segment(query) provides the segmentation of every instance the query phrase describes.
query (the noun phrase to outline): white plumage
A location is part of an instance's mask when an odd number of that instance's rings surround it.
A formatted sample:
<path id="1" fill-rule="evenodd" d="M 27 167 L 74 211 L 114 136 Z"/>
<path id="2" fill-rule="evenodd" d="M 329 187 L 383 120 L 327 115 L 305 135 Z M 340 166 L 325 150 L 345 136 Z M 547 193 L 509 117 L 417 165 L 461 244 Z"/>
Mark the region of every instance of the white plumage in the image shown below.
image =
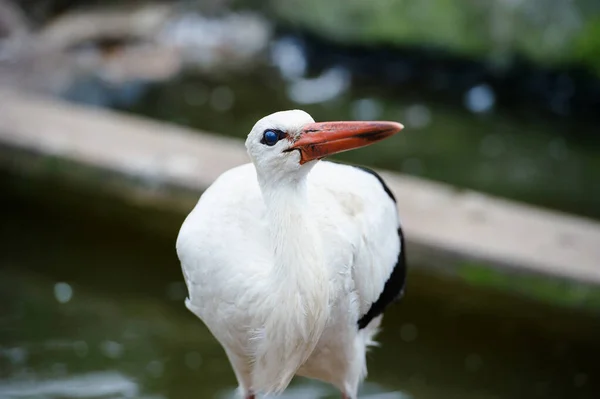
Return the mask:
<path id="1" fill-rule="evenodd" d="M 255 393 L 278 393 L 284 390 L 295 374 L 326 381 L 338 387 L 346 398 L 356 398 L 358 386 L 366 374 L 365 350 L 373 341 L 384 307 L 402 293 L 405 272 L 401 244 L 402 240 L 395 200 L 377 176 L 357 167 L 321 161 L 314 158 L 367 144 L 401 130 L 401 125 L 389 123 L 317 124 L 306 112 L 296 110 L 276 113 L 261 119 L 247 136 L 246 147 L 253 162 L 227 171 L 207 189 L 183 224 L 177 240 L 177 248 L 189 294 L 186 306 L 203 321 L 225 350 L 244 395 L 252 399 Z M 359 138 L 363 142 L 347 141 L 348 137 Z M 359 321 L 369 324 L 359 329 Z"/>

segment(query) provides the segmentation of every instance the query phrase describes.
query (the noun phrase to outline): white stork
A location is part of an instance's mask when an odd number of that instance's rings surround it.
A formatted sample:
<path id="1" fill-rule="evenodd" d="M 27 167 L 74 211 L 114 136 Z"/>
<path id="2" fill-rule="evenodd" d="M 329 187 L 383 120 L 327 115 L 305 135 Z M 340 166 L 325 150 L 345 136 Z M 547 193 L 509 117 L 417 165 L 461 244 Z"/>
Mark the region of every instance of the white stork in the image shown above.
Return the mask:
<path id="1" fill-rule="evenodd" d="M 189 293 L 186 306 L 203 321 L 225 350 L 239 384 L 242 395 L 247 399 L 254 398 L 256 393 L 280 393 L 287 387 L 295 374 L 324 381 L 340 389 L 343 398 L 356 399 L 358 387 L 367 374 L 365 354 L 377 331 L 385 308 L 403 294 L 406 273 L 403 239 L 393 194 L 378 175 L 368 169 L 321 161 L 325 156 L 370 144 L 399 132 L 404 126 L 394 122 L 316 122 L 305 111 L 293 110 L 274 113 L 258 121 L 247 137 L 246 146 L 252 162 L 225 172 L 204 193 L 183 224 L 177 239 L 177 251 Z"/>

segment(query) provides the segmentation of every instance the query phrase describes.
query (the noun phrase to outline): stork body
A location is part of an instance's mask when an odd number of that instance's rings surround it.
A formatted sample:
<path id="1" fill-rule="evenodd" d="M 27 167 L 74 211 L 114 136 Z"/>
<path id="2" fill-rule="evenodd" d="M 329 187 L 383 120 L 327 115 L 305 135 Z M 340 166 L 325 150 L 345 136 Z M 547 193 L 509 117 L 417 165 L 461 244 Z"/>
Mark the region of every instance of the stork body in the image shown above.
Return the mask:
<path id="1" fill-rule="evenodd" d="M 366 169 L 317 160 L 324 155 L 360 146 L 345 139 L 362 134 L 382 134 L 383 126 L 351 124 L 351 133 L 346 125 L 317 124 L 303 111 L 288 111 L 274 114 L 259 121 L 247 138 L 246 145 L 253 162 L 233 169 L 220 176 L 203 195 L 182 226 L 177 242 L 177 248 L 189 294 L 186 306 L 203 321 L 225 350 L 245 398 L 252 398 L 256 392 L 278 393 L 284 390 L 295 374 L 317 379 L 333 384 L 340 389 L 345 398 L 355 399 L 359 384 L 366 375 L 365 353 L 378 329 L 383 310 L 402 293 L 405 279 L 404 248 L 394 197 L 379 177 Z M 273 136 L 266 131 L 275 131 L 278 136 L 275 145 Z"/>

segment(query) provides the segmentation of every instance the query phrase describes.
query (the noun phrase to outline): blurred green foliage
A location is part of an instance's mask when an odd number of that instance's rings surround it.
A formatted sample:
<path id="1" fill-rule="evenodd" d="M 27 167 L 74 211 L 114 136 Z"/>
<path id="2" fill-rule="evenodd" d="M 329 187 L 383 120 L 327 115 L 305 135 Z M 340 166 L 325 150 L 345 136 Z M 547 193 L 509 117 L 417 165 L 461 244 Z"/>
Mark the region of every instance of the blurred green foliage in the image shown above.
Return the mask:
<path id="1" fill-rule="evenodd" d="M 273 0 L 271 4 L 276 16 L 287 23 L 305 28 L 313 32 L 340 42 L 356 43 L 430 46 L 465 55 L 488 58 L 500 64 L 510 61 L 514 56 L 521 55 L 532 61 L 550 65 L 581 61 L 585 64 L 600 70 L 600 3 L 589 0 L 564 1 L 560 0 L 425 0 L 417 1 L 395 0 L 332 0 L 327 2 L 318 0 Z"/>
<path id="2" fill-rule="evenodd" d="M 575 42 L 574 55 L 578 61 L 593 68 L 596 73 L 600 75 L 600 15 L 595 15 L 587 20 L 585 26 Z"/>
<path id="3" fill-rule="evenodd" d="M 489 59 L 501 66 L 517 55 L 521 55 L 532 61 L 548 65 L 558 65 L 566 63 L 582 63 L 600 73 L 600 2 L 593 0 L 432 0 L 411 1 L 407 0 L 275 0 L 264 2 L 257 0 L 173 0 L 187 6 L 213 12 L 229 7 L 258 9 L 269 14 L 280 24 L 300 27 L 339 42 L 370 44 L 378 43 L 407 46 L 429 46 L 468 56 Z M 70 9 L 91 6 L 122 5 L 141 3 L 145 0 L 24 0 L 20 3 L 27 15 L 35 21 L 40 22 Z"/>
<path id="4" fill-rule="evenodd" d="M 458 276 L 467 283 L 482 288 L 491 288 L 499 290 L 522 294 L 534 299 L 551 304 L 565 307 L 586 308 L 596 310 L 600 309 L 600 289 L 591 285 L 587 285 L 571 282 L 548 276 L 518 273 L 512 274 L 503 269 L 496 269 L 489 265 L 475 262 L 466 262 L 458 267 Z"/>

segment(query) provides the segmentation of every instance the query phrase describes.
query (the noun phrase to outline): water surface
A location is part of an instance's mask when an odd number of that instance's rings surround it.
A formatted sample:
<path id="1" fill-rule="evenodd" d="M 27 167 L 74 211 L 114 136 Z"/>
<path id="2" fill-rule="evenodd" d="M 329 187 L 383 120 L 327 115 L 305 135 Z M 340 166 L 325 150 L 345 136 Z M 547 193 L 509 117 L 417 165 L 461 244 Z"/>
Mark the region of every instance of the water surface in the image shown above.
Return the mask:
<path id="1" fill-rule="evenodd" d="M 4 175 L 0 176 L 1 206 L 7 211 L 0 229 L 2 248 L 0 252 L 0 392 L 1 398 L 171 398 L 231 398 L 236 383 L 224 354 L 207 330 L 182 304 L 186 294 L 174 248 L 175 234 L 185 215 L 134 208 L 97 192 L 86 192 L 52 181 L 43 182 Z M 380 339 L 382 346 L 369 354 L 370 375 L 361 397 L 431 399 L 597 398 L 600 394 L 600 373 L 598 369 L 600 316 L 581 311 L 560 309 L 497 292 L 485 291 L 424 274 L 413 264 L 406 299 L 387 313 Z M 299 379 L 287 397 L 338 397 L 327 386 Z"/>

